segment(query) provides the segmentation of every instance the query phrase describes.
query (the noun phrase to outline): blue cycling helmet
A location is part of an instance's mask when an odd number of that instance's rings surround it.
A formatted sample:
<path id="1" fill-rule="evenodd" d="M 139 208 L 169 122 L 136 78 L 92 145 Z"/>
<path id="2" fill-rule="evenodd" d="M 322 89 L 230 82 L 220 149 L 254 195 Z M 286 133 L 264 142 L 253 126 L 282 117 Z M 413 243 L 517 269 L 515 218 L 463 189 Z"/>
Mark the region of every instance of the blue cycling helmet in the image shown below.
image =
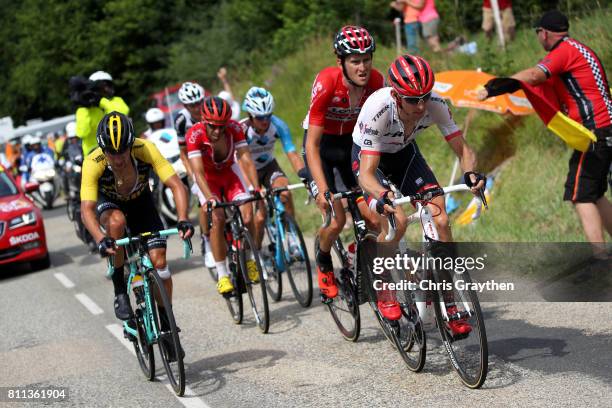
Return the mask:
<path id="1" fill-rule="evenodd" d="M 265 89 L 260 87 L 251 87 L 246 94 L 242 107 L 243 110 L 254 116 L 264 116 L 272 114 L 274 107 L 274 100 L 272 94 Z"/>

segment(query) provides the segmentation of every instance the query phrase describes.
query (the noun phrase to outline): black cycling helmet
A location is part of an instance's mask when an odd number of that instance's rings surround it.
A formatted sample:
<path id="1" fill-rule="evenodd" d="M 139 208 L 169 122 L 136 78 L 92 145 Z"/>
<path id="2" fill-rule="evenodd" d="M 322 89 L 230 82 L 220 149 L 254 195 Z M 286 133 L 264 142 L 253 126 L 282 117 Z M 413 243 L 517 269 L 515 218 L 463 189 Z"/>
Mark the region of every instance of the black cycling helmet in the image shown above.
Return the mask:
<path id="1" fill-rule="evenodd" d="M 106 152 L 113 154 L 123 153 L 133 145 L 135 138 L 135 134 L 132 122 L 126 115 L 114 111 L 104 116 L 98 125 L 96 137 L 98 145 Z"/>
<path id="2" fill-rule="evenodd" d="M 375 50 L 376 46 L 373 38 L 365 28 L 357 26 L 343 26 L 336 34 L 333 44 L 335 52 L 338 57 L 345 57 L 352 54 L 372 54 Z"/>

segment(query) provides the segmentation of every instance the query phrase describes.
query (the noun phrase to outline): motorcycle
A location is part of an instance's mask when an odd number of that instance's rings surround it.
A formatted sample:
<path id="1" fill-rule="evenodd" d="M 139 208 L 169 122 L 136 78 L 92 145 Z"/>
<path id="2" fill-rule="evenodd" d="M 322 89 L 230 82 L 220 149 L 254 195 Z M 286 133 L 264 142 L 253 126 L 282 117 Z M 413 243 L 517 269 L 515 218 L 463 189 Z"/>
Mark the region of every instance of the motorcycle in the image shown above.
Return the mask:
<path id="1" fill-rule="evenodd" d="M 82 170 L 83 157 L 79 147 L 67 150 L 66 158 L 62 158 L 58 161 L 62 169 L 63 182 L 67 205 L 66 207 L 69 220 L 73 223 L 77 237 L 92 250 L 96 248 L 96 244 L 86 227 L 85 227 L 81 218 L 80 197 L 81 174 Z"/>
<path id="2" fill-rule="evenodd" d="M 185 185 L 188 193 L 188 200 L 191 209 L 191 196 L 187 171 L 180 157 L 180 151 L 177 137 L 175 129 L 166 129 L 155 130 L 147 139 L 154 143 L 162 155 L 173 167 L 177 175 Z M 174 225 L 178 222 L 178 218 L 176 210 L 176 206 L 171 189 L 166 186 L 157 179 L 156 175 L 152 175 L 149 180 L 156 206 L 162 218 L 162 220 L 166 226 Z"/>
<path id="3" fill-rule="evenodd" d="M 52 209 L 55 200 L 59 194 L 59 184 L 56 175 L 55 162 L 52 156 L 45 152 L 41 152 L 34 155 L 32 158 L 30 166 L 30 175 L 29 180 L 38 183 L 40 188 L 32 193 L 32 199 L 44 209 Z"/>

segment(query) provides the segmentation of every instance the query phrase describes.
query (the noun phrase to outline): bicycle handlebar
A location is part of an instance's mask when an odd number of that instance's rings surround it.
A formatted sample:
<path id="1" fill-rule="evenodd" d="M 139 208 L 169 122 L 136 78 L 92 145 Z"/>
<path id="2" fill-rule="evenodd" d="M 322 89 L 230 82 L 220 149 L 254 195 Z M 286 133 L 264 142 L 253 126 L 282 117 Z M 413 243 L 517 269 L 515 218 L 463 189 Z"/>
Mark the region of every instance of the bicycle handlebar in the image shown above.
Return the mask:
<path id="1" fill-rule="evenodd" d="M 162 230 L 155 232 L 148 232 L 142 233 L 132 237 L 126 237 L 115 241 L 116 246 L 126 246 L 133 242 L 140 242 L 144 239 L 148 240 L 148 239 L 152 238 L 161 237 L 166 237 L 174 235 L 178 235 L 179 232 L 177 228 L 169 228 L 171 229 Z M 183 258 L 188 259 L 192 252 L 192 246 L 191 239 L 189 238 L 183 240 Z M 111 277 L 114 271 L 113 262 L 113 256 L 109 256 L 108 263 L 107 276 Z"/>
<path id="2" fill-rule="evenodd" d="M 458 185 L 448 186 L 443 188 L 439 187 L 424 191 L 424 192 L 413 195 L 400 198 L 393 201 L 394 206 L 401 205 L 418 201 L 430 202 L 433 198 L 454 192 L 463 191 L 471 191 L 471 188 L 464 184 L 456 184 Z M 387 216 L 389 228 L 388 229 L 388 233 L 385 237 L 386 242 L 394 239 L 396 229 Z M 484 189 L 479 189 L 479 199 L 486 209 L 488 208 L 486 197 L 484 193 Z"/>

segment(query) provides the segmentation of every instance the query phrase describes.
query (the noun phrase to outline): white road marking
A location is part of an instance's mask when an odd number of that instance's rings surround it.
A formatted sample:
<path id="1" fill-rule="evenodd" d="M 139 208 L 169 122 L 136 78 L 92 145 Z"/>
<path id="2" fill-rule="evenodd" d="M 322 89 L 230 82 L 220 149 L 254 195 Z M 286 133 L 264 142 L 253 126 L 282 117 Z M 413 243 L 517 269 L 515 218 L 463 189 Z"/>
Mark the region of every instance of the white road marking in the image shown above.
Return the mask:
<path id="1" fill-rule="evenodd" d="M 174 395 L 182 405 L 188 408 L 212 408 L 196 395 L 190 387 L 186 386 L 184 397 L 177 397 L 167 378 L 166 374 L 162 375 L 156 376 L 159 381 L 165 385 L 172 395 Z M 124 337 L 122 325 L 116 324 L 110 324 L 105 326 L 108 331 L 116 338 L 135 356 L 135 352 L 132 344 Z"/>
<path id="2" fill-rule="evenodd" d="M 54 273 L 54 277 L 65 287 L 69 289 L 75 287 L 75 284 L 62 273 Z"/>
<path id="3" fill-rule="evenodd" d="M 80 293 L 75 295 L 75 296 L 88 310 L 88 311 L 94 315 L 98 315 L 103 313 L 103 310 L 90 298 L 85 294 L 84 293 Z"/>

